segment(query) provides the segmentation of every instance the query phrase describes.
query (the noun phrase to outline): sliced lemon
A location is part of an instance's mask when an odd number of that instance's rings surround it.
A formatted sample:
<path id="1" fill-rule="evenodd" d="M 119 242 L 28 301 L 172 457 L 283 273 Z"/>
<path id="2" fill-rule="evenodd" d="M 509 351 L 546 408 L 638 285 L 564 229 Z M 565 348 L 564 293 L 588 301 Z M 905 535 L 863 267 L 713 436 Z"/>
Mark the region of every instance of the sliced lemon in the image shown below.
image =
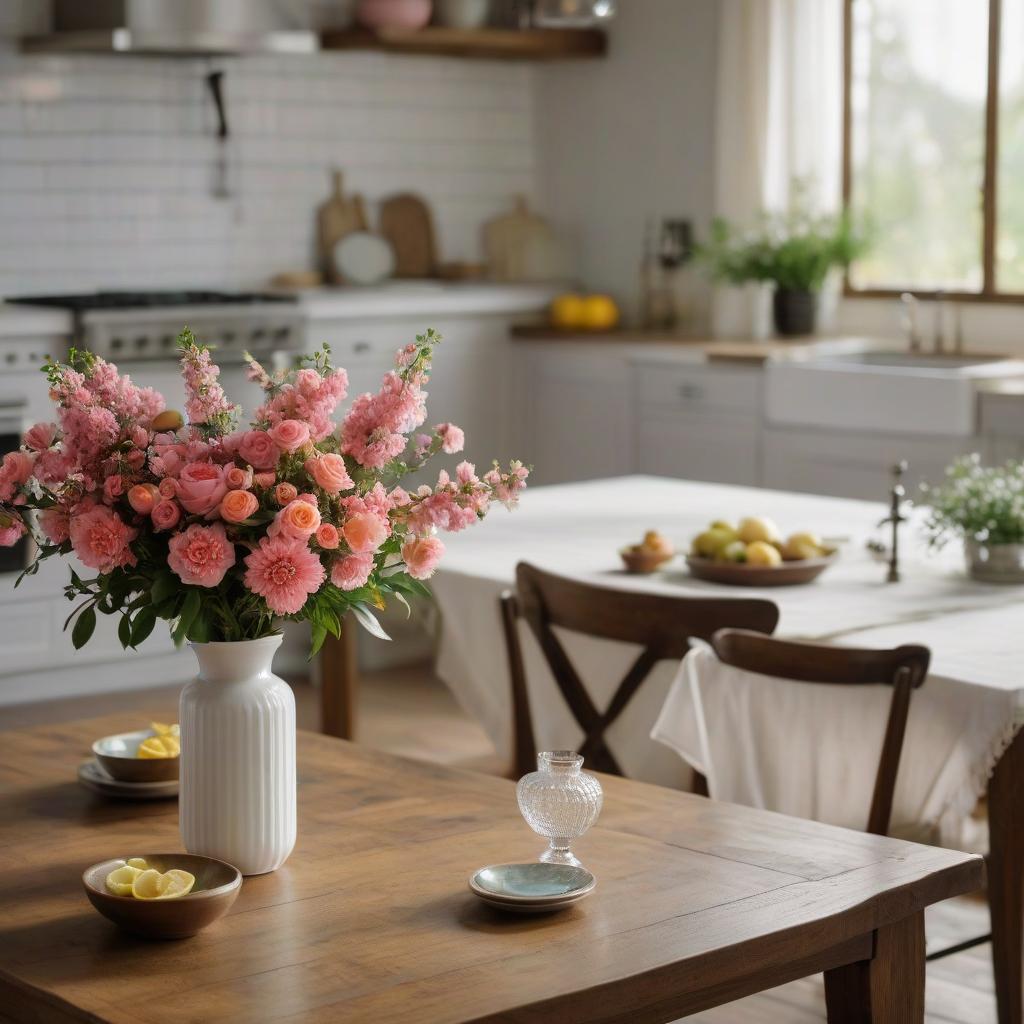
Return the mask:
<path id="1" fill-rule="evenodd" d="M 163 876 L 167 883 L 159 898 L 166 899 L 184 896 L 190 893 L 195 883 L 195 877 L 190 873 L 181 869 L 170 869 Z"/>
<path id="2" fill-rule="evenodd" d="M 168 724 L 157 722 L 151 722 L 150 726 L 154 733 L 161 737 L 166 736 L 171 736 L 178 737 L 180 734 L 180 728 L 178 723 Z"/>
<path id="3" fill-rule="evenodd" d="M 180 741 L 175 737 L 169 735 L 148 737 L 139 744 L 136 756 L 145 759 L 176 757 L 180 755 Z"/>
<path id="4" fill-rule="evenodd" d="M 105 881 L 106 887 L 112 894 L 120 896 L 133 896 L 133 885 L 136 879 L 142 872 L 136 867 L 129 864 L 125 864 L 109 873 Z"/>
<path id="5" fill-rule="evenodd" d="M 129 858 L 126 862 L 127 866 L 140 871 L 148 870 L 149 866 L 145 859 L 140 857 Z"/>
<path id="6" fill-rule="evenodd" d="M 167 877 L 154 869 L 148 869 L 137 874 L 131 886 L 131 894 L 137 899 L 159 899 L 170 884 Z"/>

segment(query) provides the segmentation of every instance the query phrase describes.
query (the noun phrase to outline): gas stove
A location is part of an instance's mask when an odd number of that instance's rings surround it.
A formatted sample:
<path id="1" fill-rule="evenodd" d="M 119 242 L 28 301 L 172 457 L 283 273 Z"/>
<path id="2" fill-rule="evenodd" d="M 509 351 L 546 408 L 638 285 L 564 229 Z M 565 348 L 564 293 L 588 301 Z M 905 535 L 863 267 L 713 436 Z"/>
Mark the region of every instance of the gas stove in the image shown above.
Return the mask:
<path id="1" fill-rule="evenodd" d="M 294 297 L 283 294 L 200 290 L 168 291 L 102 291 L 94 293 L 12 297 L 6 302 L 68 310 L 74 317 L 73 344 L 115 361 L 144 361 L 176 357 L 175 337 L 184 326 L 189 326 L 201 341 L 215 347 L 218 363 L 242 362 L 245 350 L 262 359 L 300 342 L 300 317 Z"/>

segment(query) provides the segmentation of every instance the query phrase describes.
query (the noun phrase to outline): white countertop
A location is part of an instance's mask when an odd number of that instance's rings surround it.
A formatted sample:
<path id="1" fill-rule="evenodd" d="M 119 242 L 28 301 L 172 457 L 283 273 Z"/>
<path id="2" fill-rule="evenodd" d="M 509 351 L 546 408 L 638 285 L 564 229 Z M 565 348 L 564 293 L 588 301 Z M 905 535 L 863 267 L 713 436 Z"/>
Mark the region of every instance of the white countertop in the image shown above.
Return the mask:
<path id="1" fill-rule="evenodd" d="M 0 302 L 0 337 L 33 336 L 67 336 L 71 334 L 72 319 L 70 314 L 65 311 Z"/>

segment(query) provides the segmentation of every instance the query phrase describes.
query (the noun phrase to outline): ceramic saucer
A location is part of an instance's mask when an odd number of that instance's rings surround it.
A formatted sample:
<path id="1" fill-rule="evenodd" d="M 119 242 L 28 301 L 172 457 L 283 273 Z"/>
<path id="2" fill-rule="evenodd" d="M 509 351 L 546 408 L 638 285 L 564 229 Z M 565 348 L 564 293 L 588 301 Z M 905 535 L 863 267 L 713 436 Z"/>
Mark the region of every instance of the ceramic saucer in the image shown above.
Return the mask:
<path id="1" fill-rule="evenodd" d="M 139 800 L 159 799 L 178 797 L 179 785 L 177 778 L 161 782 L 137 783 L 125 782 L 116 780 L 105 771 L 95 760 L 88 760 L 79 765 L 78 778 L 81 785 L 103 796 L 126 799 Z"/>
<path id="2" fill-rule="evenodd" d="M 490 865 L 475 872 L 468 881 L 470 890 L 487 904 L 506 911 L 530 914 L 556 911 L 582 900 L 595 888 L 596 878 L 584 868 L 575 866 L 532 862 L 531 863 Z"/>

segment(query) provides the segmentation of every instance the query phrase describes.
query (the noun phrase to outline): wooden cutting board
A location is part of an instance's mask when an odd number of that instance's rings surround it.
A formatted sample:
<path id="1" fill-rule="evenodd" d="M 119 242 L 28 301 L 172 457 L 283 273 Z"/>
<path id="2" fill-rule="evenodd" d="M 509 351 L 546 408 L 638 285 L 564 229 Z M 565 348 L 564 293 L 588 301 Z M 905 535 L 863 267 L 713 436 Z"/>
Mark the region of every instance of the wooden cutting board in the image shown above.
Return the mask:
<path id="1" fill-rule="evenodd" d="M 483 243 L 489 278 L 499 281 L 529 281 L 552 280 L 564 276 L 565 268 L 563 255 L 551 228 L 545 219 L 529 210 L 525 197 L 517 196 L 512 211 L 494 218 L 483 225 Z"/>
<path id="2" fill-rule="evenodd" d="M 346 198 L 343 191 L 343 176 L 341 170 L 334 170 L 332 174 L 333 190 L 331 195 L 319 208 L 317 214 L 319 259 L 327 280 L 338 284 L 342 279 L 334 259 L 334 248 L 340 240 L 350 233 L 367 230 L 367 222 L 362 197 L 356 193 Z"/>
<path id="3" fill-rule="evenodd" d="M 395 254 L 395 267 L 394 276 L 401 278 L 423 278 L 436 276 L 438 263 L 433 223 L 429 208 L 422 198 L 410 193 L 403 193 L 388 198 L 381 203 L 379 233 L 390 242 Z"/>

